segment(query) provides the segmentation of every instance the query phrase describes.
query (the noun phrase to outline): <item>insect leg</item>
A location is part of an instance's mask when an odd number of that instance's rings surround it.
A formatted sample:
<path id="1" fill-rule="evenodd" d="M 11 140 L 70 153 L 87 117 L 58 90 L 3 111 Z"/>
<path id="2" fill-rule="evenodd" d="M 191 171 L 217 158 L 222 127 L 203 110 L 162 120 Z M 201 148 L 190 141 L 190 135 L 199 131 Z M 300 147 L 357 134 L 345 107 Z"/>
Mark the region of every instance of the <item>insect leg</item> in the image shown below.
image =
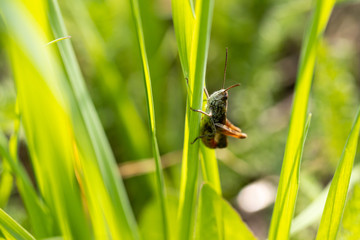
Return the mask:
<path id="1" fill-rule="evenodd" d="M 205 134 L 207 135 L 202 135 L 197 137 L 193 140 L 194 141 L 190 143 L 193 144 L 199 139 L 209 136 L 213 135 L 211 134 Z"/>
<path id="2" fill-rule="evenodd" d="M 201 113 L 209 117 L 213 116 L 210 114 L 212 113 L 207 113 L 201 110 L 197 110 L 190 107 L 190 108 L 192 111 Z"/>
<path id="3" fill-rule="evenodd" d="M 220 123 L 215 123 L 215 125 L 218 129 L 218 133 L 219 132 L 225 135 L 241 139 L 244 138 L 248 137 L 247 136 L 246 134 L 241 132 L 236 129 L 232 129 L 225 125 Z"/>

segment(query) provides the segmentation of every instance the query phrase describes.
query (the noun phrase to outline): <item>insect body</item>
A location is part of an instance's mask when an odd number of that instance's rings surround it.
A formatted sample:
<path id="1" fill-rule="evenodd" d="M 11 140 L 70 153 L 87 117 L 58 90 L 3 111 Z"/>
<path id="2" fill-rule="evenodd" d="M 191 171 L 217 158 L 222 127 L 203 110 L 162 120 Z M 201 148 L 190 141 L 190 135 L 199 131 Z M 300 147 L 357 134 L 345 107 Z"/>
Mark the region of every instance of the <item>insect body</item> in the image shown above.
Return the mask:
<path id="1" fill-rule="evenodd" d="M 241 132 L 241 129 L 235 126 L 228 120 L 226 115 L 227 111 L 228 99 L 228 90 L 234 87 L 240 86 L 236 84 L 225 89 L 223 88 L 215 92 L 209 96 L 209 95 L 206 89 L 204 89 L 207 97 L 207 103 L 205 112 L 200 110 L 190 109 L 203 114 L 201 121 L 200 130 L 200 135 L 193 142 L 193 144 L 196 140 L 201 139 L 206 146 L 210 148 L 225 148 L 227 145 L 227 136 L 229 136 L 241 139 L 247 137 L 246 134 Z M 227 48 L 226 50 L 226 55 L 224 77 L 224 83 L 225 81 L 226 72 L 227 54 Z"/>

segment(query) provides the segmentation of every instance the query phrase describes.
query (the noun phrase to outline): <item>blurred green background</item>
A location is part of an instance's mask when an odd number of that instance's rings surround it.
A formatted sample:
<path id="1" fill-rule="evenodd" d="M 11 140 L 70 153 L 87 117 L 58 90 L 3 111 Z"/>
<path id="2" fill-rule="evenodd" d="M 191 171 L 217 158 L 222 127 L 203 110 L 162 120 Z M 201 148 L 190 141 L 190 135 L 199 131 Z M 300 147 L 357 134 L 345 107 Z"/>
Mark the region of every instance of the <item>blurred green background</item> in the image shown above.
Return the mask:
<path id="1" fill-rule="evenodd" d="M 240 190 L 251 183 L 265 182 L 276 189 L 277 180 L 280 173 L 287 132 L 300 49 L 305 28 L 309 18 L 313 2 L 309 0 L 230 0 L 216 1 L 214 13 L 206 76 L 206 85 L 210 93 L 221 88 L 226 46 L 229 50 L 226 86 L 241 82 L 241 87 L 233 89 L 229 92 L 228 118 L 248 135 L 246 140 L 230 139 L 228 149 L 216 151 L 220 161 L 220 171 L 223 194 L 240 212 L 257 236 L 264 238 L 267 232 L 272 210 L 270 203 L 262 208 L 249 212 L 242 211 L 238 195 Z M 143 84 L 140 56 L 130 9 L 129 1 L 101 0 L 62 0 L 60 6 L 89 90 L 124 178 L 131 204 L 142 229 L 153 226 L 146 224 L 159 216 L 154 207 L 154 184 L 153 167 L 149 129 L 146 114 L 145 90 Z M 319 51 L 309 108 L 313 116 L 304 152 L 299 193 L 296 212 L 300 212 L 318 195 L 331 178 L 344 146 L 359 100 L 360 5 L 359 1 L 341 1 L 335 7 Z M 152 80 L 159 147 L 165 169 L 165 175 L 168 192 L 175 204 L 179 189 L 181 153 L 183 140 L 186 99 L 186 83 L 182 74 L 171 16 L 171 0 L 140 0 L 140 7 Z M 15 90 L 5 46 L 6 42 L 0 37 L 0 127 L 7 133 L 11 134 L 15 117 Z M 19 197 L 14 189 L 7 211 L 20 221 L 26 221 L 26 216 Z M 25 141 L 20 146 L 20 157 L 31 173 Z M 303 239 L 314 234 L 316 226 L 298 234 L 296 238 Z M 175 214 L 175 208 L 170 207 L 170 215 Z M 0 31 L 5 25 L 0 20 Z"/>

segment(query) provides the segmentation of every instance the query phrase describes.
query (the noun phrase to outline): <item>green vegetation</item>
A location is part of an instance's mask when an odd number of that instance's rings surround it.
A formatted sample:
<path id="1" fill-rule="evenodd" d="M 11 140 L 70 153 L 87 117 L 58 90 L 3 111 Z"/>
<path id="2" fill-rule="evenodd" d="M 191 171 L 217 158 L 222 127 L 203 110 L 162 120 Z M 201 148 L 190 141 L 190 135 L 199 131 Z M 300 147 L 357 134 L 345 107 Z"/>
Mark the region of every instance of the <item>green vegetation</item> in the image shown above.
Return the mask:
<path id="1" fill-rule="evenodd" d="M 360 2 L 354 1 L 312 0 L 251 0 L 237 1 L 193 0 L 106 1 L 84 0 L 0 0 L 0 239 L 172 239 L 176 240 L 199 239 L 357 239 L 360 219 L 359 187 L 360 169 L 356 156 L 360 128 L 358 55 L 359 17 Z M 211 92 L 221 89 L 226 46 L 229 50 L 226 87 L 241 82 L 241 87 L 229 91 L 228 118 L 249 135 L 246 140 L 230 139 L 227 149 L 214 150 L 205 147 L 200 141 L 192 142 L 199 135 L 201 114 L 189 109 L 205 109 L 204 86 Z"/>

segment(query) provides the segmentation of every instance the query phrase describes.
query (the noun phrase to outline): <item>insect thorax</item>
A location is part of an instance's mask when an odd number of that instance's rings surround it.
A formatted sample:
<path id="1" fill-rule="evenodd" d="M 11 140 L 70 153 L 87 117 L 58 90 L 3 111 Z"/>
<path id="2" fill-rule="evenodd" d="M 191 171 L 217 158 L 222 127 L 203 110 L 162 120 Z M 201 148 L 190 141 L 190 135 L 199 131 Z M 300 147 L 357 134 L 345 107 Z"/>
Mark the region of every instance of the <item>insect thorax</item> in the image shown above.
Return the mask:
<path id="1" fill-rule="evenodd" d="M 214 123 L 225 123 L 226 119 L 226 115 L 227 101 L 218 100 L 214 100 L 214 101 L 209 102 L 207 107 L 206 110 L 206 111 L 212 115 L 212 120 L 213 118 Z"/>

